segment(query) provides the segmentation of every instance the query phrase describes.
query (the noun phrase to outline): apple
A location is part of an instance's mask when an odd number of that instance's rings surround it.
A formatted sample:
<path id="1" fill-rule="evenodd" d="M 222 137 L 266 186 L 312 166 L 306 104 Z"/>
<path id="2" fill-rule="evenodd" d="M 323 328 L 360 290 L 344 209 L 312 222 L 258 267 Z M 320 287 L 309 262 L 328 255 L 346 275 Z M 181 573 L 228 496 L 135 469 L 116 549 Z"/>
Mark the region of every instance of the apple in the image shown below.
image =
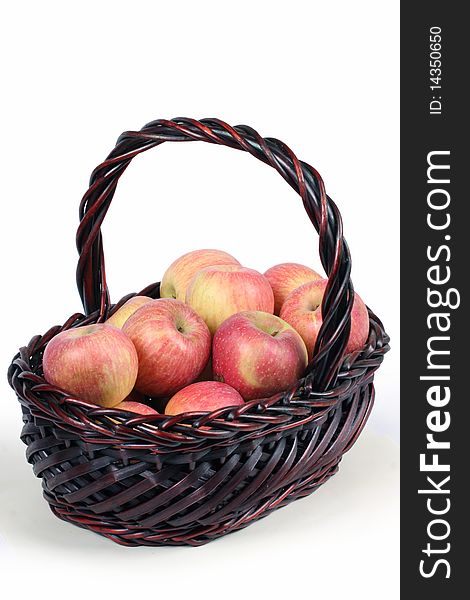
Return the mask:
<path id="1" fill-rule="evenodd" d="M 175 299 L 156 299 L 140 307 L 124 324 L 123 331 L 132 341 L 137 351 L 139 366 L 135 387 L 137 391 L 150 396 L 159 397 L 169 396 L 195 380 L 203 370 L 209 358 L 211 343 L 211 335 L 203 319 L 184 303 Z"/>
<path id="2" fill-rule="evenodd" d="M 139 308 L 143 305 L 151 301 L 153 299 L 145 296 L 135 296 L 131 298 L 126 302 L 110 317 L 106 321 L 107 324 L 113 325 L 116 327 L 121 328 L 130 316 Z"/>
<path id="3" fill-rule="evenodd" d="M 125 400 L 114 407 L 116 409 L 125 410 L 123 411 L 133 412 L 142 415 L 146 415 L 159 414 L 154 409 L 149 406 L 145 404 L 133 401 L 129 401 Z"/>
<path id="4" fill-rule="evenodd" d="M 241 311 L 252 310 L 259 310 L 270 313 L 274 311 L 274 295 L 268 280 L 262 274 L 257 271 L 237 265 L 221 265 L 204 268 L 195 274 L 189 285 L 186 296 L 186 303 L 192 307 L 205 321 L 212 334 L 230 316 Z"/>
<path id="5" fill-rule="evenodd" d="M 210 412 L 224 407 L 244 405 L 244 401 L 242 397 L 235 389 L 224 383 L 213 381 L 195 382 L 194 383 L 182 389 L 173 396 L 168 403 L 165 409 L 165 414 L 170 415 L 174 415 L 187 412 Z"/>
<path id="6" fill-rule="evenodd" d="M 229 254 L 220 250 L 205 249 L 201 250 L 196 250 L 185 254 L 172 263 L 163 276 L 160 288 L 160 296 L 164 298 L 175 298 L 184 302 L 186 297 L 186 292 L 190 281 L 197 271 L 209 266 L 231 264 L 240 265 L 239 261 Z"/>
<path id="7" fill-rule="evenodd" d="M 312 358 L 313 351 L 322 322 L 321 305 L 327 283 L 327 279 L 321 279 L 303 285 L 291 292 L 283 304 L 280 317 L 289 323 L 299 332 L 307 347 L 309 358 Z M 367 340 L 369 332 L 369 320 L 368 311 L 364 303 L 356 292 L 351 315 L 351 329 L 349 339 L 345 350 L 346 354 L 363 348 Z"/>
<path id="8" fill-rule="evenodd" d="M 274 293 L 275 304 L 274 313 L 279 316 L 282 306 L 289 293 L 307 282 L 317 280 L 323 278 L 317 272 L 310 268 L 301 264 L 295 263 L 281 263 L 270 268 L 264 274 L 270 283 Z"/>
<path id="9" fill-rule="evenodd" d="M 286 390 L 293 386 L 303 374 L 308 362 L 307 350 L 301 336 L 287 323 L 277 316 L 259 311 L 248 311 L 235 314 L 225 321 L 218 329 L 213 340 L 213 365 L 214 379 L 228 384 L 238 390 L 245 400 L 268 397 L 278 392 Z"/>
<path id="10" fill-rule="evenodd" d="M 43 359 L 44 376 L 47 382 L 84 401 L 108 408 L 116 406 L 127 397 L 134 387 L 138 370 L 138 361 L 136 349 L 130 339 L 119 328 L 106 324 L 92 324 L 63 331 L 52 338 L 45 348 Z"/>

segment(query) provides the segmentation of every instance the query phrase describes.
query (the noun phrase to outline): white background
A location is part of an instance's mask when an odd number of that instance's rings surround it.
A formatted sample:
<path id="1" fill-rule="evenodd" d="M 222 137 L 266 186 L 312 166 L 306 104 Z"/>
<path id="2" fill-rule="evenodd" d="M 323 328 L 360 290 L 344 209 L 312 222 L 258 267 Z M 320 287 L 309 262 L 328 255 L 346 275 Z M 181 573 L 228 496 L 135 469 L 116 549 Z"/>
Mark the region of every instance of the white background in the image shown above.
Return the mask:
<path id="1" fill-rule="evenodd" d="M 138 128 L 156 118 L 217 116 L 232 124 L 247 123 L 264 135 L 278 137 L 322 173 L 328 192 L 341 209 L 353 260 L 353 279 L 356 290 L 385 323 L 393 348 L 376 376 L 377 402 L 366 430 L 343 462 L 339 474 L 319 491 L 239 533 L 198 549 L 126 549 L 55 519 L 41 497 L 40 485 L 24 458 L 19 407 L 3 376 L 0 430 L 0 546 L 3 589 L 11 585 L 10 597 L 19 598 L 29 586 L 37 597 L 53 592 L 77 599 L 85 594 L 98 598 L 101 588 L 116 598 L 133 594 L 203 598 L 228 596 L 243 588 L 250 598 L 313 597 L 398 598 L 398 401 L 399 315 L 398 2 L 243 1 L 95 2 L 66 3 L 45 0 L 10 3 L 2 12 L 1 179 L 1 256 L 3 328 L 0 349 L 4 372 L 18 347 L 81 308 L 75 285 L 76 252 L 74 239 L 80 202 L 92 169 L 107 156 L 121 130 Z M 158 279 L 172 260 L 192 248 L 219 247 L 235 255 L 245 265 L 262 271 L 278 262 L 297 261 L 321 270 L 316 235 L 297 196 L 274 171 L 245 154 L 205 144 L 167 144 L 136 159 L 124 174 L 103 229 L 108 279 L 113 301 Z"/>

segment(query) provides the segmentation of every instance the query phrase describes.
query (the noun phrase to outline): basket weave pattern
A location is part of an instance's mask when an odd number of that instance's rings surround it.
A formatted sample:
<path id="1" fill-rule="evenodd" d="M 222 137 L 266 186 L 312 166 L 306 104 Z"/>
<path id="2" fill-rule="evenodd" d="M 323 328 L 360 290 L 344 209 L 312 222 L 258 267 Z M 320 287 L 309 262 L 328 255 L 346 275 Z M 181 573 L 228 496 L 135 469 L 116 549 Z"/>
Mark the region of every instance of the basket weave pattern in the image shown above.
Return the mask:
<path id="1" fill-rule="evenodd" d="M 86 314 L 73 314 L 63 326 L 55 326 L 42 336 L 36 336 L 14 357 L 7 376 L 22 406 L 24 425 L 21 437 L 27 447 L 26 455 L 36 476 L 42 479 L 43 493 L 54 514 L 65 520 L 98 533 L 124 545 L 199 545 L 243 527 L 298 498 L 309 495 L 337 471 L 342 455 L 353 445 L 368 418 L 374 399 L 373 377 L 389 347 L 389 340 L 379 319 L 369 309 L 370 329 L 368 341 L 362 351 L 343 356 L 349 333 L 353 291 L 350 275 L 351 262 L 338 208 L 326 194 L 323 181 L 314 168 L 298 160 L 287 146 L 274 138 L 263 138 L 249 126 L 231 126 L 216 119 L 178 119 L 149 122 L 141 131 L 123 133 L 109 156 L 92 174 L 90 186 L 81 203 L 77 243 L 80 256 L 77 269 L 77 284 Z M 140 416 L 120 410 L 97 408 L 46 383 L 42 374 L 42 353 L 52 337 L 64 329 L 103 321 L 131 297 L 131 293 L 112 306 L 106 280 L 101 227 L 120 177 L 134 156 L 167 141 L 204 141 L 245 151 L 274 168 L 299 193 L 310 220 L 319 233 L 320 256 L 329 280 L 322 306 L 323 323 L 311 361 L 295 388 L 267 399 L 250 401 L 235 409 L 170 416 L 161 414 Z M 158 282 L 138 293 L 159 298 Z"/>

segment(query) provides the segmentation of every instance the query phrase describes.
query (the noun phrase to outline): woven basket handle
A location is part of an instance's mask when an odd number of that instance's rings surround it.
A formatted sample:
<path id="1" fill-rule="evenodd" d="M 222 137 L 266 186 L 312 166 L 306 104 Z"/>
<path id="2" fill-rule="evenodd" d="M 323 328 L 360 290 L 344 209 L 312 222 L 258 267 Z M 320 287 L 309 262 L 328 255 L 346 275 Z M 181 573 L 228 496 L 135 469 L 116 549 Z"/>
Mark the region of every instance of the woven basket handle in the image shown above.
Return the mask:
<path id="1" fill-rule="evenodd" d="M 78 288 L 86 314 L 99 310 L 99 320 L 105 320 L 110 304 L 110 298 L 106 280 L 102 235 L 100 228 L 113 198 L 118 181 L 130 162 L 136 155 L 166 142 L 202 141 L 227 146 L 248 152 L 258 159 L 274 168 L 301 197 L 306 211 L 319 235 L 319 250 L 322 263 L 329 280 L 322 304 L 323 322 L 313 354 L 313 358 L 307 368 L 309 383 L 317 391 L 323 391 L 334 385 L 350 331 L 350 317 L 354 294 L 350 276 L 351 265 L 349 249 L 343 237 L 342 222 L 338 208 L 326 194 L 324 184 L 319 174 L 313 167 L 299 160 L 285 144 L 275 138 L 263 138 L 250 127 L 243 125 L 233 127 L 217 119 L 204 119 L 200 121 L 184 118 L 152 121 L 139 131 L 129 131 L 122 134 L 107 159 L 94 170 L 90 179 L 90 186 L 80 204 L 80 221 L 76 239 L 79 256 L 76 276 Z"/>

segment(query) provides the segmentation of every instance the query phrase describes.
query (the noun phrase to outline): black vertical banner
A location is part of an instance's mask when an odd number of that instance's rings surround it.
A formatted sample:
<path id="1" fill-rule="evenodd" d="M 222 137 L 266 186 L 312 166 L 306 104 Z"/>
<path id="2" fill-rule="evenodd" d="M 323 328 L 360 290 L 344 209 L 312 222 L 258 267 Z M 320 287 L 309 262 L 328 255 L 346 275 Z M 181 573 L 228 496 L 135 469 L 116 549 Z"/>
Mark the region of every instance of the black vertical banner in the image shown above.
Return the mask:
<path id="1" fill-rule="evenodd" d="M 470 373 L 470 318 L 468 302 L 470 271 L 470 217 L 470 185 L 465 181 L 470 175 L 470 156 L 466 143 L 470 130 L 467 114 L 470 104 L 467 95 L 470 51 L 468 22 L 464 15 L 465 3 L 430 1 L 421 3 L 401 3 L 401 312 L 401 577 L 403 598 L 449 599 L 467 597 L 470 572 L 466 539 L 470 531 L 468 515 L 468 455 L 470 451 L 469 386 L 465 385 Z"/>

